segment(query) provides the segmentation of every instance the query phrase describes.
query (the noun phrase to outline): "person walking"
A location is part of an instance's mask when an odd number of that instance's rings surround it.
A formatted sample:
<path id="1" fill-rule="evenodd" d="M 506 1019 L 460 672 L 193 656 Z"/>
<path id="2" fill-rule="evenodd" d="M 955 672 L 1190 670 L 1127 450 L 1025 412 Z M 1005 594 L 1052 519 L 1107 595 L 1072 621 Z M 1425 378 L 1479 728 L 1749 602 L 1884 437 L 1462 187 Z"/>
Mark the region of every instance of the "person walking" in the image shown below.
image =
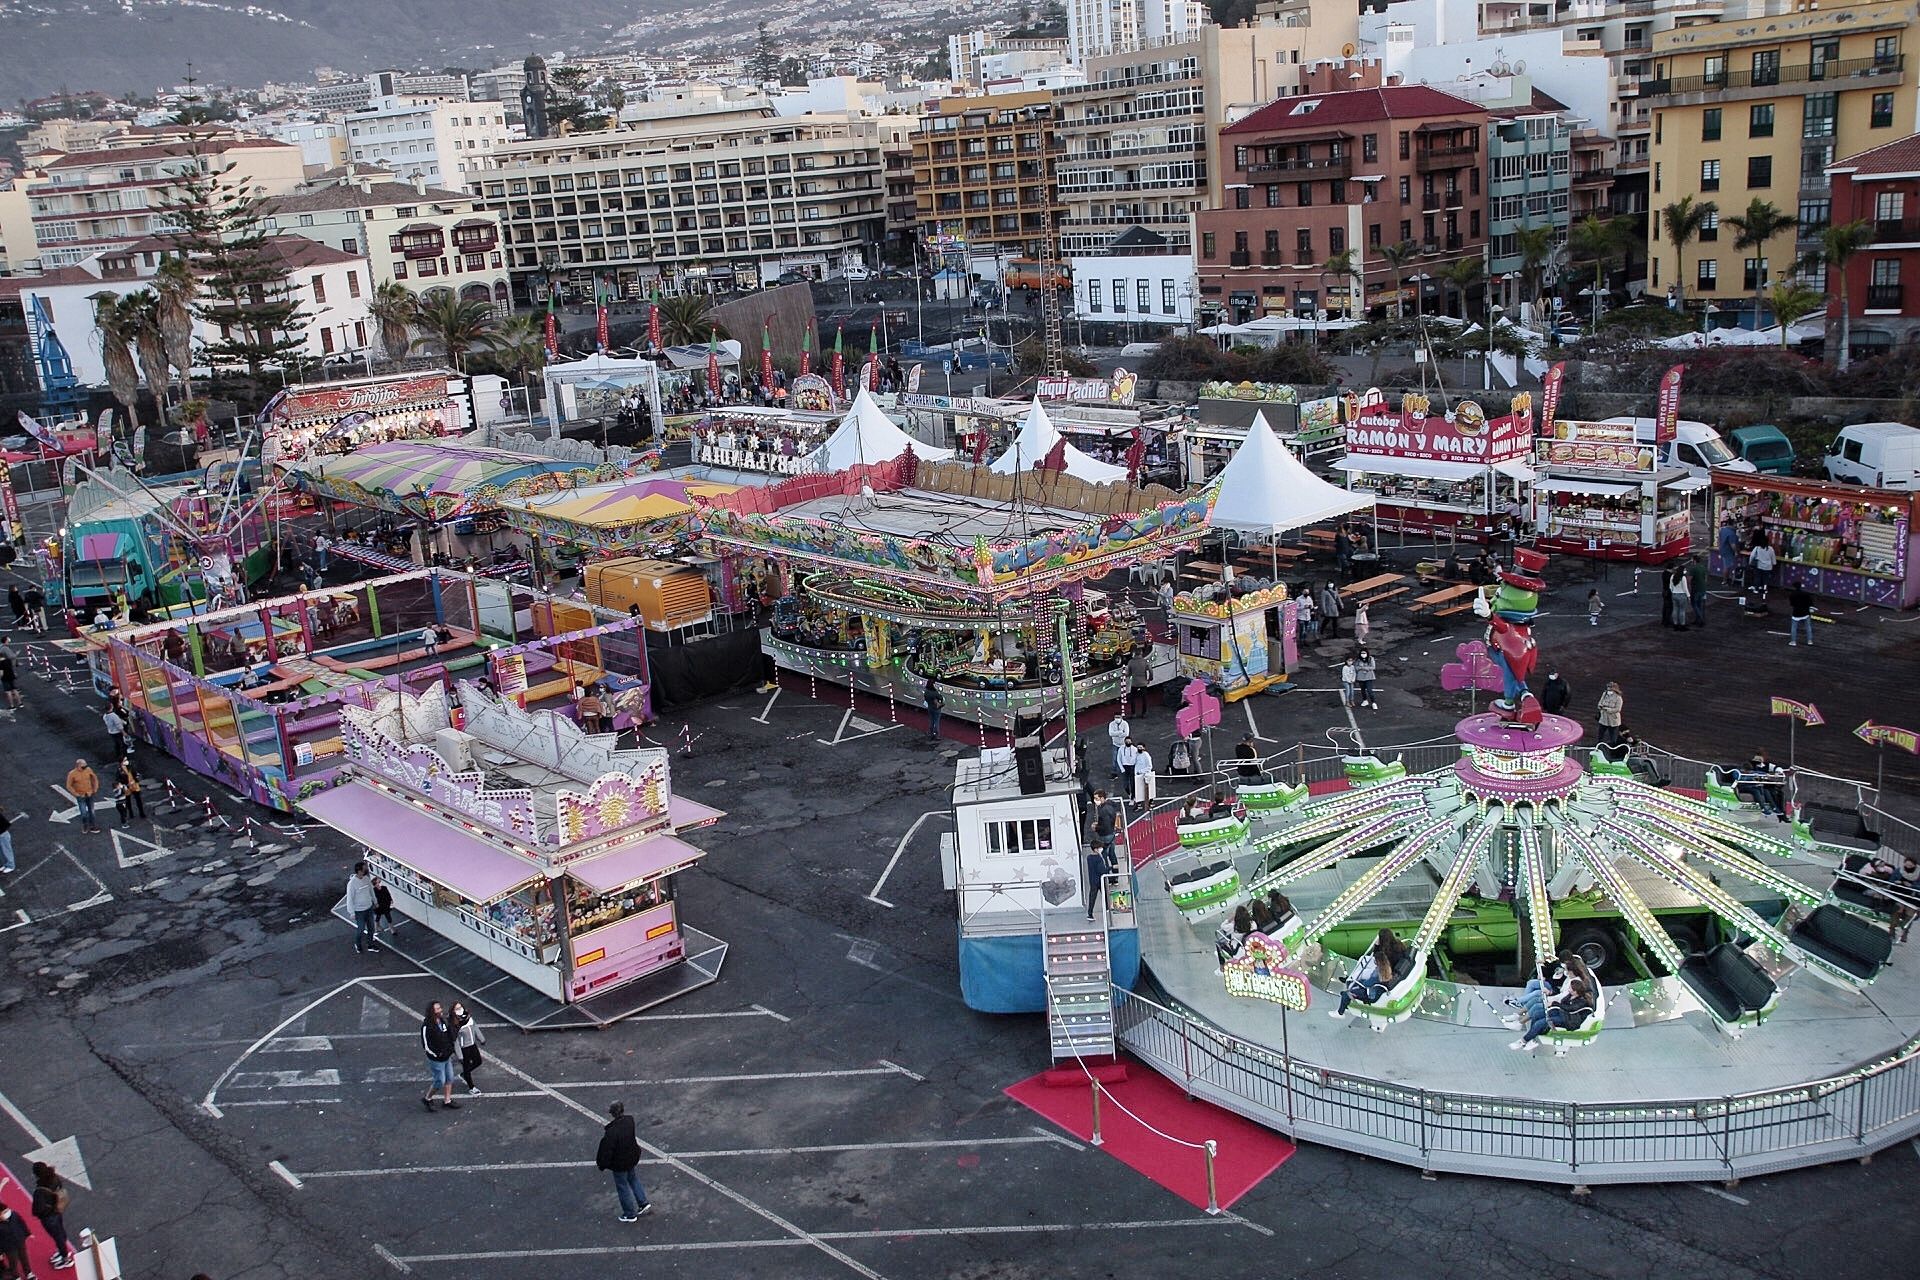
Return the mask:
<path id="1" fill-rule="evenodd" d="M 461 1002 L 456 1002 L 452 1009 L 452 1023 L 455 1033 L 455 1041 L 460 1057 L 459 1071 L 469 1094 L 476 1095 L 482 1092 L 473 1079 L 473 1073 L 485 1062 L 480 1048 L 486 1041 L 483 1030 Z"/>
<path id="2" fill-rule="evenodd" d="M 383 920 L 386 934 L 390 939 L 397 931 L 397 924 L 394 917 L 392 891 L 382 879 L 374 878 L 373 885 L 375 904 L 372 921 L 374 938 L 379 935 Z"/>
<path id="3" fill-rule="evenodd" d="M 454 1072 L 452 1060 L 456 1051 L 455 1033 L 440 1001 L 432 1001 L 426 1011 L 421 1028 L 421 1043 L 429 1064 L 430 1078 L 429 1088 L 422 1100 L 427 1111 L 434 1111 L 434 1090 L 442 1090 L 441 1104 L 449 1109 L 457 1109 L 462 1105 L 452 1099 Z"/>
<path id="4" fill-rule="evenodd" d="M 928 739 L 936 741 L 940 738 L 940 724 L 944 698 L 935 680 L 930 676 L 925 683 L 923 694 L 923 702 L 928 718 Z"/>
<path id="5" fill-rule="evenodd" d="M 1318 611 L 1321 621 L 1321 637 L 1328 639 L 1338 638 L 1338 625 L 1342 610 L 1342 603 L 1335 585 L 1329 582 L 1323 585 L 1318 597 Z"/>
<path id="6" fill-rule="evenodd" d="M 75 801 L 83 831 L 98 834 L 101 830 L 96 821 L 94 810 L 95 801 L 100 789 L 99 777 L 84 758 L 77 760 L 65 779 L 66 789 Z"/>
<path id="7" fill-rule="evenodd" d="M 1668 574 L 1665 586 L 1670 597 L 1673 626 L 1677 631 L 1686 631 L 1689 627 L 1690 599 L 1685 569 L 1676 565 Z"/>
<path id="8" fill-rule="evenodd" d="M 1708 567 L 1698 554 L 1688 556 L 1685 568 L 1686 579 L 1691 610 L 1691 620 L 1695 626 L 1705 627 L 1705 611 L 1708 595 Z"/>
<path id="9" fill-rule="evenodd" d="M 1152 677 L 1151 663 L 1145 646 L 1136 649 L 1128 663 L 1128 703 L 1131 714 L 1145 714 L 1146 700 Z"/>
<path id="10" fill-rule="evenodd" d="M 1155 763 L 1149 748 L 1143 744 L 1137 746 L 1133 770 L 1134 791 L 1133 798 L 1136 805 L 1145 806 L 1151 804 L 1157 797 L 1157 781 L 1155 773 Z"/>
<path id="11" fill-rule="evenodd" d="M 1597 627 L 1605 607 L 1605 602 L 1597 589 L 1590 589 L 1587 597 L 1586 606 L 1590 626 Z"/>
<path id="12" fill-rule="evenodd" d="M 323 575 L 329 570 L 332 541 L 325 532 L 321 532 L 314 538 L 314 563 L 318 573 Z"/>
<path id="13" fill-rule="evenodd" d="M 1310 591 L 1302 594 L 1298 599 L 1296 619 L 1300 636 L 1305 641 L 1317 641 L 1319 627 L 1313 595 Z"/>
<path id="14" fill-rule="evenodd" d="M 1723 515 L 1717 534 L 1717 550 L 1721 561 L 1723 585 L 1731 586 L 1737 578 L 1741 562 L 1738 548 L 1739 534 L 1731 515 Z"/>
<path id="15" fill-rule="evenodd" d="M 631 1224 L 653 1207 L 636 1174 L 642 1151 L 637 1138 L 634 1119 L 626 1114 L 623 1103 L 616 1101 L 609 1106 L 610 1121 L 604 1128 L 596 1155 L 596 1167 L 611 1174 L 620 1207 L 619 1221 Z"/>
<path id="16" fill-rule="evenodd" d="M 1122 780 L 1120 795 L 1130 798 L 1134 793 L 1135 781 L 1135 770 L 1139 749 L 1133 738 L 1129 736 L 1121 747 L 1119 760 Z"/>
<path id="17" fill-rule="evenodd" d="M 30 1233 L 27 1224 L 10 1206 L 0 1200 L 0 1262 L 5 1264 L 5 1270 L 12 1280 L 36 1280 L 26 1249 Z"/>
<path id="18" fill-rule="evenodd" d="M 1087 918 L 1092 919 L 1095 903 L 1105 876 L 1112 872 L 1114 852 L 1121 812 L 1119 803 L 1110 797 L 1104 789 L 1094 791 L 1093 829 L 1091 843 L 1086 858 L 1087 882 Z"/>
<path id="19" fill-rule="evenodd" d="M 1556 669 L 1549 672 L 1540 694 L 1540 700 L 1542 711 L 1547 714 L 1559 714 L 1564 711 L 1570 701 L 1571 696 L 1570 687 Z"/>
<path id="20" fill-rule="evenodd" d="M 1355 699 L 1357 676 L 1355 659 L 1350 656 L 1344 660 L 1340 669 L 1341 697 L 1343 707 L 1350 709 L 1355 705 Z"/>
<path id="21" fill-rule="evenodd" d="M 55 1251 L 50 1261 L 55 1268 L 63 1269 L 72 1266 L 74 1257 L 64 1224 L 64 1215 L 70 1200 L 70 1192 L 64 1180 L 50 1163 L 36 1162 L 30 1167 L 35 1180 L 31 1204 L 32 1213 L 53 1242 Z"/>
<path id="22" fill-rule="evenodd" d="M 1112 776 L 1117 778 L 1122 775 L 1121 752 L 1129 737 L 1131 731 L 1129 723 L 1123 714 L 1116 714 L 1110 722 L 1107 730 L 1112 750 Z"/>
<path id="23" fill-rule="evenodd" d="M 24 594 L 28 612 L 28 622 L 30 629 L 39 634 L 44 634 L 47 630 L 46 599 L 43 591 L 38 585 L 29 585 Z"/>
<path id="24" fill-rule="evenodd" d="M 1364 646 L 1368 639 L 1370 632 L 1370 621 L 1367 603 L 1363 601 L 1356 605 L 1353 617 L 1353 633 L 1357 642 Z"/>
<path id="25" fill-rule="evenodd" d="M 123 825 L 130 822 L 135 812 L 142 821 L 147 820 L 142 785 L 134 768 L 130 756 L 122 756 L 115 767 L 116 791 L 116 802 Z"/>
<path id="26" fill-rule="evenodd" d="M 1761 532 L 1748 555 L 1749 581 L 1749 596 L 1764 602 L 1769 595 L 1772 576 L 1777 563 L 1777 557 L 1767 536 Z"/>
<path id="27" fill-rule="evenodd" d="M 7 595 L 9 605 L 13 615 L 13 627 L 20 628 L 26 626 L 28 618 L 28 612 L 25 598 L 16 584 L 9 584 Z"/>
<path id="28" fill-rule="evenodd" d="M 1597 702 L 1598 741 L 1611 746 L 1619 742 L 1621 733 L 1624 699 L 1617 682 L 1609 682 Z"/>
<path id="29" fill-rule="evenodd" d="M 1356 655 L 1353 665 L 1357 696 L 1356 706 L 1363 705 L 1377 711 L 1378 707 L 1374 694 L 1374 684 L 1377 669 L 1375 661 L 1369 650 L 1362 645 Z"/>
<path id="30" fill-rule="evenodd" d="M 368 864 L 363 860 L 355 864 L 346 886 L 345 904 L 355 923 L 353 945 L 356 953 L 378 952 L 374 937 L 374 914 L 377 902 Z"/>
<path id="31" fill-rule="evenodd" d="M 1789 646 L 1796 647 L 1804 628 L 1805 642 L 1810 648 L 1813 643 L 1813 603 L 1810 595 L 1803 587 L 1796 586 L 1789 596 L 1790 612 Z"/>
<path id="32" fill-rule="evenodd" d="M 126 730 L 128 724 L 117 709 L 110 705 L 102 714 L 102 723 L 109 736 L 111 746 L 109 760 L 118 761 L 127 754 Z"/>
<path id="33" fill-rule="evenodd" d="M 9 821 L 4 810 L 4 805 L 0 803 L 0 874 L 12 874 L 16 869 L 16 864 Z"/>
<path id="34" fill-rule="evenodd" d="M 10 710 L 18 710 L 22 705 L 22 698 L 17 687 L 17 670 L 11 648 L 6 646 L 0 646 L 0 694 L 3 694 L 6 707 Z"/>

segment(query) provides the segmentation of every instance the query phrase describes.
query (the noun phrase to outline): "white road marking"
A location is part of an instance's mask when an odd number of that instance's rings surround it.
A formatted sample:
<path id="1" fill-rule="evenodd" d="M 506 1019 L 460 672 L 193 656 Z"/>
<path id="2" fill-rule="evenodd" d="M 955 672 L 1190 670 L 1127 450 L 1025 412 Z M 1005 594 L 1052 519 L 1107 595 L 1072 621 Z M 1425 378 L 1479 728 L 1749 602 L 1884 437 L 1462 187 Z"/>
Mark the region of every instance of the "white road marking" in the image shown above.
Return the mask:
<path id="1" fill-rule="evenodd" d="M 415 973 L 409 974 L 361 976 L 346 981 L 330 989 L 275 1026 L 256 1040 L 220 1073 L 202 1100 L 202 1107 L 217 1118 L 218 1114 L 215 1104 L 219 1090 L 247 1059 L 285 1032 L 290 1026 L 302 1021 L 310 1012 L 342 992 L 364 984 L 427 975 Z"/>
<path id="2" fill-rule="evenodd" d="M 866 1280 L 886 1280 L 880 1273 L 744 1194 L 712 1178 L 642 1138 L 638 1142 L 644 1152 L 660 1158 L 679 1172 L 733 1202 L 810 1247 L 814 1248 Z M 548 1094 L 556 1101 L 598 1127 L 604 1123 L 600 1114 L 562 1092 L 556 1087 L 545 1084 L 496 1054 L 491 1060 L 495 1067 Z M 409 1013 L 413 1012 L 385 992 L 369 987 L 370 992 L 397 1009 Z"/>
<path id="3" fill-rule="evenodd" d="M 832 739 L 818 738 L 814 739 L 823 745 L 838 745 L 885 733 L 903 727 L 900 723 L 881 725 L 857 717 L 853 707 L 848 707 Z M 847 732 L 849 724 L 857 725 L 861 731 L 850 735 Z"/>
<path id="4" fill-rule="evenodd" d="M 343 1100 L 337 1096 L 319 1097 L 285 1098 L 257 1100 L 229 1101 L 224 1105 L 228 1108 L 246 1108 L 332 1104 L 338 1104 Z M 221 1108 L 203 1102 L 202 1108 L 216 1118 L 221 1118 Z"/>
<path id="5" fill-rule="evenodd" d="M 338 1087 L 342 1082 L 338 1069 L 327 1068 L 308 1072 L 296 1070 L 282 1070 L 235 1073 L 228 1082 L 230 1087 L 236 1089 L 275 1088 Z"/>
<path id="6" fill-rule="evenodd" d="M 1711 1185 L 1695 1183 L 1690 1185 L 1703 1192 L 1742 1206 L 1748 1206 L 1751 1202 L 1747 1199 Z"/>
<path id="7" fill-rule="evenodd" d="M 1267 738 L 1261 733 L 1253 715 L 1251 698 L 1241 699 L 1241 704 L 1245 712 L 1250 732 L 1254 739 L 1258 741 L 1278 741 L 1274 739 Z"/>
<path id="8" fill-rule="evenodd" d="M 37 1146 L 46 1147 L 50 1142 L 48 1136 L 35 1125 L 20 1108 L 11 1101 L 4 1093 L 0 1093 L 0 1111 L 4 1111 L 27 1135 Z"/>
<path id="9" fill-rule="evenodd" d="M 639 1021 L 651 1017 L 665 1018 L 728 1017 L 747 1016 L 744 1011 L 735 1013 L 646 1015 L 630 1019 L 626 1021 Z M 768 1009 L 756 1003 L 751 1007 L 753 1011 L 775 1019 L 783 1023 L 791 1023 L 791 1018 Z"/>
<path id="10" fill-rule="evenodd" d="M 927 1077 L 923 1076 L 888 1060 L 878 1060 L 879 1065 L 893 1070 L 916 1082 L 924 1083 Z"/>
<path id="11" fill-rule="evenodd" d="M 408 1274 L 412 1273 L 413 1268 L 404 1261 L 390 1252 L 385 1246 L 375 1243 L 372 1247 L 374 1252 L 398 1271 Z"/>
<path id="12" fill-rule="evenodd" d="M 782 689 L 776 687 L 772 692 L 760 714 L 752 719 L 763 725 L 769 723 L 768 716 L 774 705 L 781 695 Z"/>
<path id="13" fill-rule="evenodd" d="M 301 1189 L 304 1185 L 303 1181 L 278 1160 L 269 1161 L 268 1168 L 294 1189 Z"/>
<path id="14" fill-rule="evenodd" d="M 892 903 L 882 899 L 878 896 L 914 835 L 928 818 L 936 816 L 951 816 L 948 810 L 935 810 L 922 813 L 909 827 L 899 840 L 893 853 L 880 876 L 866 898 L 890 909 L 894 907 Z"/>
<path id="15" fill-rule="evenodd" d="M 552 1082 L 547 1087 L 554 1089 L 606 1088 L 760 1082 L 895 1075 L 905 1075 L 915 1079 L 925 1079 L 888 1062 L 881 1066 L 866 1068 L 832 1069 L 803 1072 L 770 1072 L 640 1079 L 565 1081 Z"/>
<path id="16" fill-rule="evenodd" d="M 290 1053 L 327 1051 L 332 1049 L 333 1043 L 330 1038 L 322 1036 L 287 1036 L 275 1040 L 263 1048 L 261 1052 L 286 1052 Z"/>

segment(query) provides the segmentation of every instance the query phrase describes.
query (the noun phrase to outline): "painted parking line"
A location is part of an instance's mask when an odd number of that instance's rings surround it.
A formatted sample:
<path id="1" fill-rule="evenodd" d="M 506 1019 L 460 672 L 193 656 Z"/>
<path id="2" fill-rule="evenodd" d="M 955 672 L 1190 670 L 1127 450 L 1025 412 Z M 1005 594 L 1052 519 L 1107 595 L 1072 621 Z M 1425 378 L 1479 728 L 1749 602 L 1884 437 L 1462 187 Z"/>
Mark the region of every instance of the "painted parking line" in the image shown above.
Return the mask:
<path id="1" fill-rule="evenodd" d="M 899 840 L 883 871 L 866 898 L 891 910 L 896 905 L 878 896 L 888 880 L 912 838 L 927 819 L 938 816 L 951 817 L 948 810 L 936 810 L 923 813 L 913 822 Z"/>
<path id="2" fill-rule="evenodd" d="M 1749 1206 L 1751 1202 L 1747 1199 L 1717 1187 L 1702 1183 L 1691 1184 L 1695 1189 L 1742 1206 Z"/>

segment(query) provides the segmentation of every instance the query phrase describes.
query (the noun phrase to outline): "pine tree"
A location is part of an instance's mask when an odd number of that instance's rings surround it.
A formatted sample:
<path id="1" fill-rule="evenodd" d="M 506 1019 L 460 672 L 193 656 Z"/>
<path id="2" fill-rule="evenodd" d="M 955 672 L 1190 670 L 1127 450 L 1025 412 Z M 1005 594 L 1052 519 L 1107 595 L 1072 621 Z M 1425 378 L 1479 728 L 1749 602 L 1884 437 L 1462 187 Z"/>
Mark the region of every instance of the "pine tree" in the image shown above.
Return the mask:
<path id="1" fill-rule="evenodd" d="M 758 24 L 755 49 L 749 64 L 750 73 L 755 82 L 762 85 L 779 80 L 781 61 L 771 37 L 767 23 L 763 21 Z"/>
<path id="2" fill-rule="evenodd" d="M 213 369 L 244 367 L 249 377 L 257 381 L 265 368 L 297 362 L 303 350 L 307 317 L 291 284 L 292 268 L 268 227 L 261 190 L 230 177 L 231 165 L 214 166 L 198 144 L 190 144 L 187 152 L 194 164 L 170 187 L 159 209 L 174 229 L 167 234 L 171 251 L 183 259 L 199 285 L 193 313 L 216 330 L 204 346 L 204 357 Z"/>

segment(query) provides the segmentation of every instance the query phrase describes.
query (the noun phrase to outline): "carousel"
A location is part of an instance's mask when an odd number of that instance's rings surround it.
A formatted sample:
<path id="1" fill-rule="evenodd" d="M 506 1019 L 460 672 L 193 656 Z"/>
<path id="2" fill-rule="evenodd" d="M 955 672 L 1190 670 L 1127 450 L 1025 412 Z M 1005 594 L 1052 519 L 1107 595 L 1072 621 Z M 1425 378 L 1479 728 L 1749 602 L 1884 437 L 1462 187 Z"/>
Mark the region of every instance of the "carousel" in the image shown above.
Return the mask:
<path id="1" fill-rule="evenodd" d="M 1133 607 L 1086 585 L 1120 567 L 1161 558 L 1198 540 L 1205 528 L 1211 496 L 1129 485 L 1124 472 L 1087 459 L 1060 437 L 1036 402 L 1010 452 L 1031 460 L 1030 467 L 1002 470 L 923 458 L 904 444 L 881 459 L 700 501 L 703 536 L 715 546 L 764 558 L 777 566 L 781 584 L 762 648 L 779 669 L 919 706 L 937 688 L 944 714 L 1011 731 L 1017 716 L 1049 716 L 1123 695 L 1129 659 L 1148 642 Z M 849 455 L 872 459 L 878 445 Z"/>

